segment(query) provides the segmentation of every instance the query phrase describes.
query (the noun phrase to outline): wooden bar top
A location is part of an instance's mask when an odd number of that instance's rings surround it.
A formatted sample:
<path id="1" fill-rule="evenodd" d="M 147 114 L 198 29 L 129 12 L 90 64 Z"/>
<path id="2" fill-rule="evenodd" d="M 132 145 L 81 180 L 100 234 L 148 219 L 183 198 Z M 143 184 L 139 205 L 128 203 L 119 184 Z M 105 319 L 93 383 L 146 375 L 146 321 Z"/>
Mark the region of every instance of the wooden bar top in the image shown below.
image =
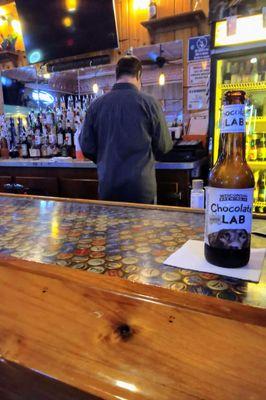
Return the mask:
<path id="1" fill-rule="evenodd" d="M 7 400 L 192 400 L 236 400 L 241 399 L 264 400 L 266 396 L 266 349 L 265 270 L 259 285 L 215 275 L 171 268 L 162 264 L 166 257 L 190 238 L 203 239 L 204 216 L 202 212 L 190 212 L 186 209 L 98 202 L 33 198 L 25 196 L 0 196 L 0 400 Z M 253 246 L 265 247 L 265 238 L 253 237 Z"/>
<path id="2" fill-rule="evenodd" d="M 236 400 L 241 399 L 264 400 L 266 393 L 266 313 L 263 309 L 185 292 L 175 292 L 157 287 L 130 282 L 122 279 L 47 265 L 7 258 L 0 261 L 0 396 L 1 400 L 89 400 L 93 399 L 152 400 L 189 400 L 193 399 L 216 400 Z"/>

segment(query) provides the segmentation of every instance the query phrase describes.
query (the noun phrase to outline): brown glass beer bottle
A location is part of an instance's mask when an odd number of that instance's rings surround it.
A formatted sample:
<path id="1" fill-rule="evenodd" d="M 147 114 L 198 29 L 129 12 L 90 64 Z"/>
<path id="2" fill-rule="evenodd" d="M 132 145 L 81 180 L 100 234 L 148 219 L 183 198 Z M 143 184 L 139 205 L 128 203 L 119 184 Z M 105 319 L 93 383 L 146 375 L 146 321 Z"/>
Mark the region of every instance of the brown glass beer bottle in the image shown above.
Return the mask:
<path id="1" fill-rule="evenodd" d="M 216 163 L 210 173 L 209 180 L 209 184 L 206 190 L 205 247 L 205 257 L 209 263 L 222 267 L 228 267 L 235 268 L 244 266 L 248 263 L 250 256 L 250 249 L 252 216 L 254 183 L 254 176 L 246 161 L 245 154 L 245 92 L 241 91 L 230 91 L 225 94 L 225 102 L 223 107 L 221 128 L 222 142 L 222 150 Z"/>

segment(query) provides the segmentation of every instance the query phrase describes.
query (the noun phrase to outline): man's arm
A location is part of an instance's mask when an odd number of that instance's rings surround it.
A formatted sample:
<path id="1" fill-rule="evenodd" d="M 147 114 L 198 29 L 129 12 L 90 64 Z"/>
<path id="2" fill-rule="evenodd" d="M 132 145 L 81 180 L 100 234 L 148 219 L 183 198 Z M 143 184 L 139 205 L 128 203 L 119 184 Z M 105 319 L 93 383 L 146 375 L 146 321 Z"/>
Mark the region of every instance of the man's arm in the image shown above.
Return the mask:
<path id="1" fill-rule="evenodd" d="M 91 160 L 95 163 L 97 163 L 97 139 L 95 131 L 93 125 L 93 111 L 92 106 L 90 106 L 86 114 L 81 131 L 79 138 L 79 142 L 81 147 L 81 149 L 85 157 L 90 159 Z"/>
<path id="2" fill-rule="evenodd" d="M 154 154 L 157 155 L 164 154 L 168 152 L 172 149 L 173 145 L 172 139 L 171 139 L 168 127 L 160 103 L 154 100 L 151 107 L 151 116 L 153 128 L 152 137 L 152 146 Z"/>

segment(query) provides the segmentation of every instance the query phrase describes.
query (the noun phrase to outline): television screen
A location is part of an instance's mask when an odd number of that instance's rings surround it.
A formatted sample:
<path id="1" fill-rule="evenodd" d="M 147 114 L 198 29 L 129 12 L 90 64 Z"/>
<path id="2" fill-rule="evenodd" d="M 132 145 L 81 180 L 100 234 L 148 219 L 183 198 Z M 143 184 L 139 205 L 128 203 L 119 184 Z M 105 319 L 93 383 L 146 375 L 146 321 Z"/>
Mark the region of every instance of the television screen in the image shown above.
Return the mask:
<path id="1" fill-rule="evenodd" d="M 24 41 L 28 60 L 30 64 L 83 54 L 89 52 L 109 49 L 118 47 L 118 41 L 113 0 L 26 0 L 16 0 L 17 8 L 22 25 Z"/>

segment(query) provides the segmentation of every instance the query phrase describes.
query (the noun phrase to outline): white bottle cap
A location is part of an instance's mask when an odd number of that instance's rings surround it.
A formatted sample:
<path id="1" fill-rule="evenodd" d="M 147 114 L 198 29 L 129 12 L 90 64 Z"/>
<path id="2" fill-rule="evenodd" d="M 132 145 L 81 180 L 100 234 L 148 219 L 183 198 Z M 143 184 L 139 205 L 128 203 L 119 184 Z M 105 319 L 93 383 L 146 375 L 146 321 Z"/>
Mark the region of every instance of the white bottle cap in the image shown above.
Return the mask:
<path id="1" fill-rule="evenodd" d="M 203 189 L 203 180 L 199 179 L 194 179 L 192 182 L 192 189 L 196 189 L 198 190 Z"/>

